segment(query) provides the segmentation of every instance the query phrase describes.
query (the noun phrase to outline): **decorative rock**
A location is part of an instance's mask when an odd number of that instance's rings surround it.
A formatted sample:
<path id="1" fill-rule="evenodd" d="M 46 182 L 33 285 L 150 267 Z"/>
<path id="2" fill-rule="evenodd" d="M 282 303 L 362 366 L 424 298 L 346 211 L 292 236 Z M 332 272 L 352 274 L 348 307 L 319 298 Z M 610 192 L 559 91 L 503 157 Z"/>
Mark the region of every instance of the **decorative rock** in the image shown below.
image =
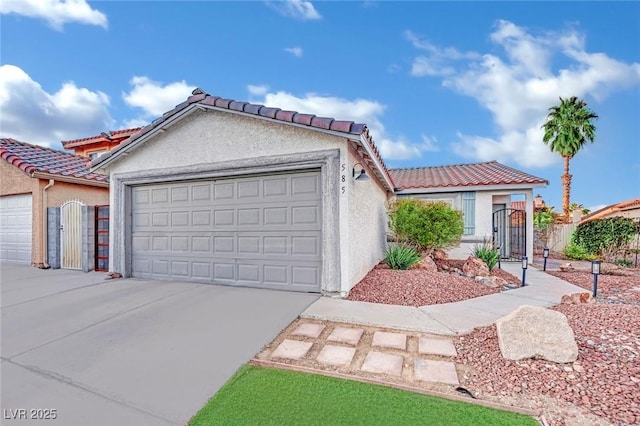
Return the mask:
<path id="1" fill-rule="evenodd" d="M 567 272 L 574 271 L 575 269 L 575 267 L 570 263 L 564 263 L 560 265 L 559 268 L 562 272 Z"/>
<path id="2" fill-rule="evenodd" d="M 448 255 L 447 254 L 444 250 L 440 249 L 437 249 L 433 251 L 432 255 L 433 259 L 438 260 L 444 260 L 448 259 Z"/>
<path id="3" fill-rule="evenodd" d="M 489 276 L 487 277 L 479 276 L 475 278 L 475 281 L 486 286 L 493 288 L 500 288 L 508 285 L 508 282 L 504 279 L 500 277 L 496 276 Z"/>
<path id="4" fill-rule="evenodd" d="M 478 258 L 470 256 L 465 262 L 462 268 L 464 275 L 468 277 L 485 276 L 489 276 L 490 272 L 488 267 L 485 262 Z"/>
<path id="5" fill-rule="evenodd" d="M 611 263 L 602 263 L 600 266 L 600 273 L 606 275 L 619 275 L 624 276 L 625 272 L 623 268 L 618 265 Z"/>
<path id="6" fill-rule="evenodd" d="M 437 272 L 438 268 L 436 264 L 431 256 L 424 256 L 418 263 L 413 266 L 414 269 L 418 269 L 425 270 L 431 272 Z"/>
<path id="7" fill-rule="evenodd" d="M 566 316 L 559 312 L 533 306 L 524 305 L 496 321 L 499 347 L 504 358 L 512 360 L 521 360 L 531 358 L 543 359 L 557 363 L 569 363 L 575 361 L 578 355 L 578 349 L 573 331 L 570 327 Z"/>
<path id="8" fill-rule="evenodd" d="M 574 304 L 589 303 L 593 303 L 596 301 L 591 294 L 584 292 L 580 292 L 562 296 L 561 303 L 564 304 Z"/>

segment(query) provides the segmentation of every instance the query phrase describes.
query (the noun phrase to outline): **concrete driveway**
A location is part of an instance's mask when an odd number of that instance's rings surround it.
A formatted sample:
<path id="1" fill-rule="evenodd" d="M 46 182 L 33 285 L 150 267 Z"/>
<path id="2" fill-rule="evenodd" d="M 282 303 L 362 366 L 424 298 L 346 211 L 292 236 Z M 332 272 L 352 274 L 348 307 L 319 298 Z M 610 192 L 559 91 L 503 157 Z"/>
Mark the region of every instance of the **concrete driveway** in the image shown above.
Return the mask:
<path id="1" fill-rule="evenodd" d="M 2 290 L 1 390 L 2 424 L 117 425 L 184 425 L 228 379 L 239 367 L 253 356 L 316 299 L 318 295 L 221 286 L 133 279 L 104 280 L 106 273 L 86 273 L 64 270 L 41 270 L 25 266 L 2 264 L 0 273 Z M 55 410 L 56 420 L 32 420 L 32 415 L 47 415 L 46 410 Z M 22 408 L 27 420 L 10 418 L 23 416 Z"/>

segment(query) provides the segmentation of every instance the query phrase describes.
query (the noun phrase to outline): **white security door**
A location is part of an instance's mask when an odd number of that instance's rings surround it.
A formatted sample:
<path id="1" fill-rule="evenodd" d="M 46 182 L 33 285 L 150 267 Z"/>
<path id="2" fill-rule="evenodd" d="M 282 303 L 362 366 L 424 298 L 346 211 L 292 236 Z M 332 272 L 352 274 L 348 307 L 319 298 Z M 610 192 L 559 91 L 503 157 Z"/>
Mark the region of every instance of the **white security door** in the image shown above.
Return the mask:
<path id="1" fill-rule="evenodd" d="M 23 263 L 27 264 L 31 263 L 32 246 L 32 194 L 22 194 L 0 197 L 0 261 Z"/>
<path id="2" fill-rule="evenodd" d="M 83 202 L 76 200 L 71 200 L 64 203 L 60 208 L 61 218 L 61 249 L 62 253 L 61 260 L 61 267 L 67 269 L 82 269 L 82 210 Z"/>

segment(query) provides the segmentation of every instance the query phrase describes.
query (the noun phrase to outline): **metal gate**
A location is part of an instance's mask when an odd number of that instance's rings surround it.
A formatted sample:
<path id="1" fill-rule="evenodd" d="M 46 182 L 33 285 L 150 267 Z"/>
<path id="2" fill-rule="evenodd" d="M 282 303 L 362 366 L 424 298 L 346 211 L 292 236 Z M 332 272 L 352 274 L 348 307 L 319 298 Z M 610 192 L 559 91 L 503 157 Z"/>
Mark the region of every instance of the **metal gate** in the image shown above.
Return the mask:
<path id="1" fill-rule="evenodd" d="M 61 231 L 61 268 L 82 270 L 82 209 L 83 203 L 78 200 L 69 200 L 62 205 L 60 209 Z"/>
<path id="2" fill-rule="evenodd" d="M 526 212 L 523 210 L 504 208 L 494 212 L 492 221 L 493 237 L 493 242 L 495 247 L 499 248 L 501 259 L 510 260 L 521 260 L 526 253 Z"/>
<path id="3" fill-rule="evenodd" d="M 100 205 L 95 207 L 95 213 L 96 221 L 95 225 L 96 233 L 96 247 L 95 270 L 98 271 L 109 271 L 109 205 Z"/>

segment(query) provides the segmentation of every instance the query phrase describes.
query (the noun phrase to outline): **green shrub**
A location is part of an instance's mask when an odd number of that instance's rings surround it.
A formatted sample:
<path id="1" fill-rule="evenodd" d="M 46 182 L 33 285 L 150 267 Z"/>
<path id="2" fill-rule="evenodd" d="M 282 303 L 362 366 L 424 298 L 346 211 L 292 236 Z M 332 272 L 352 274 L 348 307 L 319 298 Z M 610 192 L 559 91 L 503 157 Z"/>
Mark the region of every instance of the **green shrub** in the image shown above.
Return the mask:
<path id="1" fill-rule="evenodd" d="M 494 248 L 492 243 L 488 241 L 483 241 L 485 242 L 481 245 L 476 244 L 472 251 L 472 255 L 477 258 L 482 259 L 491 271 L 498 263 L 500 254 L 498 249 Z"/>
<path id="2" fill-rule="evenodd" d="M 588 252 L 583 246 L 579 245 L 572 241 L 564 250 L 564 254 L 569 258 L 575 260 L 592 260 L 596 258 L 596 256 Z"/>
<path id="3" fill-rule="evenodd" d="M 621 217 L 613 217 L 615 218 L 597 219 L 581 224 L 576 229 L 572 237 L 575 243 L 585 248 L 589 253 L 600 254 L 606 251 L 611 253 L 624 248 L 633 238 L 639 232 L 638 226 L 633 219 Z"/>
<path id="4" fill-rule="evenodd" d="M 449 247 L 459 242 L 464 230 L 462 213 L 452 208 L 445 202 L 433 202 L 412 198 L 400 198 L 388 204 L 389 228 L 395 235 L 398 241 L 405 242 L 415 246 L 420 249 L 432 250 Z"/>
<path id="5" fill-rule="evenodd" d="M 416 248 L 406 245 L 398 245 L 387 248 L 385 255 L 385 261 L 389 266 L 390 268 L 395 269 L 405 270 L 415 264 L 421 259 L 421 255 Z"/>
<path id="6" fill-rule="evenodd" d="M 630 267 L 633 265 L 633 261 L 629 259 L 624 258 L 620 258 L 615 261 L 616 264 L 623 267 Z"/>

